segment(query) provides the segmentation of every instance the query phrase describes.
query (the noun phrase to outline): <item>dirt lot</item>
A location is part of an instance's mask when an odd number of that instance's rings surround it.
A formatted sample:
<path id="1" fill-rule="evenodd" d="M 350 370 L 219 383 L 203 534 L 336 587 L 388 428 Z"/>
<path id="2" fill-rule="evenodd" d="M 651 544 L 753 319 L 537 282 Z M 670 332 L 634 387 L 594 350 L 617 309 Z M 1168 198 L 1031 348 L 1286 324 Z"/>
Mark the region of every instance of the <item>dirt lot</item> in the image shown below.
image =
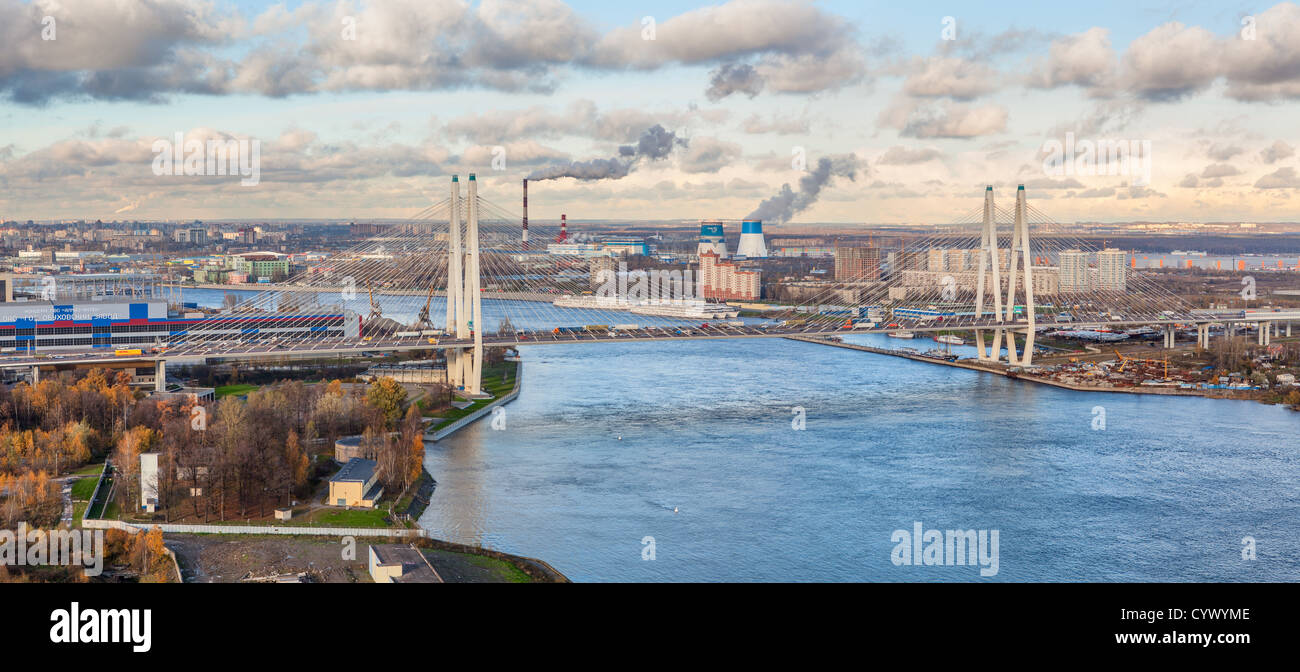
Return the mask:
<path id="1" fill-rule="evenodd" d="M 211 583 L 236 583 L 249 574 L 259 577 L 307 572 L 311 581 L 331 583 L 372 582 L 367 566 L 369 540 L 357 539 L 354 560 L 343 560 L 341 540 L 332 538 L 261 535 L 197 535 L 167 534 L 166 543 L 177 555 L 186 582 Z M 529 582 L 530 577 L 508 563 L 490 557 L 426 548 L 426 555 L 444 581 L 474 583 Z"/>

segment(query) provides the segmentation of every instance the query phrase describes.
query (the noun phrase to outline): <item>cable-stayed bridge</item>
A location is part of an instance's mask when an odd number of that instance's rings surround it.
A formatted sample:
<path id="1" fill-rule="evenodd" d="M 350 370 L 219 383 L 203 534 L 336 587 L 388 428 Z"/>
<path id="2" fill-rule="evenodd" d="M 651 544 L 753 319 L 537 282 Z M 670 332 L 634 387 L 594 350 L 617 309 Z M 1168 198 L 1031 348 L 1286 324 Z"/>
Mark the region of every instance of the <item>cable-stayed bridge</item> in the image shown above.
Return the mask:
<path id="1" fill-rule="evenodd" d="M 1009 210 L 997 204 L 992 186 L 986 188 L 982 204 L 927 237 L 907 241 L 886 271 L 878 254 L 854 272 L 759 320 L 734 318 L 736 311 L 701 297 L 701 269 L 621 273 L 605 267 L 594 279 L 581 241 L 550 251 L 535 249 L 561 237 L 556 229 L 532 223 L 533 250 L 521 235 L 520 217 L 480 195 L 476 175 L 463 182 L 453 176 L 446 197 L 407 220 L 281 283 L 271 285 L 215 315 L 168 322 L 167 335 L 146 343 L 139 338 L 113 335 L 89 339 L 89 347 L 21 348 L 0 367 L 72 366 L 114 362 L 155 362 L 161 390 L 166 362 L 202 358 L 247 359 L 439 350 L 446 356 L 449 382 L 471 396 L 479 394 L 484 347 L 771 337 L 888 332 L 974 331 L 980 360 L 1032 365 L 1035 333 L 1042 328 L 1111 328 L 1157 325 L 1172 347 L 1175 325 L 1196 326 L 1199 344 L 1208 341 L 1211 322 L 1286 322 L 1300 315 L 1252 316 L 1198 310 L 1125 263 L 1123 252 L 1099 250 L 1084 240 L 1065 235 L 1060 225 L 1029 203 L 1021 185 Z M 61 326 L 57 318 L 52 324 L 33 323 L 33 336 Z"/>

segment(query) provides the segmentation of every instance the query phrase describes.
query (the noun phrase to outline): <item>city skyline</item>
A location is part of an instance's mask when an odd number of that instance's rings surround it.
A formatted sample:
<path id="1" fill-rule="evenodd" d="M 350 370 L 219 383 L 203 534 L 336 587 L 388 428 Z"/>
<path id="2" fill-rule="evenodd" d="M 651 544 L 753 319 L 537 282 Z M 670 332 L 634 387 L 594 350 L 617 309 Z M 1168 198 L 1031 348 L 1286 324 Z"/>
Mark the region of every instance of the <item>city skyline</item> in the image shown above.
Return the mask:
<path id="1" fill-rule="evenodd" d="M 212 4 L 190 0 L 159 2 L 129 15 L 96 0 L 0 4 L 0 29 L 12 45 L 0 65 L 0 217 L 8 219 L 205 219 L 405 217 L 427 205 L 445 174 L 477 172 L 497 202 L 514 202 L 519 178 L 613 165 L 605 180 L 537 180 L 532 193 L 534 219 L 673 219 L 743 218 L 803 178 L 815 178 L 811 196 L 778 216 L 801 222 L 943 223 L 958 218 L 986 182 L 1003 192 L 1022 182 L 1058 221 L 1294 221 L 1290 204 L 1300 183 L 1286 104 L 1300 95 L 1300 51 L 1286 37 L 1300 27 L 1300 6 L 1272 3 L 1253 10 L 1112 3 L 1087 8 L 1041 7 L 1022 2 L 988 13 L 949 8 L 744 0 L 715 5 L 658 2 L 652 10 L 560 2 Z M 249 187 L 228 176 L 156 175 L 156 140 L 188 139 L 240 139 L 260 142 L 260 181 Z M 1144 158 L 1112 174 L 1088 175 L 1086 162 L 1054 169 L 1043 161 L 1056 151 L 1068 156 L 1086 140 L 1133 150 Z"/>

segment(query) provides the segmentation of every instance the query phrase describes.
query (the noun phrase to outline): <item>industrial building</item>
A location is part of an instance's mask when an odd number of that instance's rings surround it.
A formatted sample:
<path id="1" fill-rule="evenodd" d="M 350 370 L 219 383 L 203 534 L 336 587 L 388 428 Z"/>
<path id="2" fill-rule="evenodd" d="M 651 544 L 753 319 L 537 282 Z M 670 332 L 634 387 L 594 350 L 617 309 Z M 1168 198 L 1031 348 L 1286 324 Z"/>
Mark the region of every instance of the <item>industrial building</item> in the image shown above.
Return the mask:
<path id="1" fill-rule="evenodd" d="M 115 299 L 105 296 L 105 300 L 62 303 L 47 301 L 22 301 L 0 304 L 0 351 L 38 351 L 91 347 L 110 349 L 124 346 L 145 347 L 153 345 L 172 345 L 189 340 L 212 338 L 254 340 L 273 336 L 355 338 L 360 336 L 360 317 L 351 311 L 341 311 L 337 314 L 307 315 L 270 313 L 262 314 L 220 314 L 188 313 L 183 317 L 169 317 L 166 301 L 159 299 Z"/>
<path id="2" fill-rule="evenodd" d="M 373 508 L 383 495 L 383 486 L 378 483 L 377 462 L 371 459 L 353 458 L 348 460 L 336 474 L 330 478 L 328 495 L 326 503 L 332 506 Z"/>

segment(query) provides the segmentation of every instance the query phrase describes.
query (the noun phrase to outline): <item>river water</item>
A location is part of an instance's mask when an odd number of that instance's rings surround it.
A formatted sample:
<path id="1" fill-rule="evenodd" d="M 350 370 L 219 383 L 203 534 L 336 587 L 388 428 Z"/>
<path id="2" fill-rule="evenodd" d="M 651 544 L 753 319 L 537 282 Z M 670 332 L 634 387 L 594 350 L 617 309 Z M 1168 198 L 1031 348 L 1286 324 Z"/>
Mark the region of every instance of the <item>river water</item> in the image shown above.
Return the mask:
<path id="1" fill-rule="evenodd" d="M 1296 439 L 1300 413 L 1250 402 L 1075 392 L 922 362 L 780 339 L 523 347 L 525 371 L 521 397 L 507 405 L 503 430 L 485 419 L 427 448 L 426 466 L 439 485 L 420 524 L 438 537 L 540 558 L 579 581 L 1255 581 L 1300 579 L 1300 462 Z M 986 579 L 970 566 L 895 566 L 893 531 L 910 530 L 917 521 L 927 529 L 998 530 L 998 573 Z M 884 346 L 934 347 L 933 342 L 858 335 L 849 339 Z M 1243 537 L 1255 538 L 1257 559 L 1242 560 Z M 796 407 L 803 408 L 805 430 L 793 429 Z"/>

